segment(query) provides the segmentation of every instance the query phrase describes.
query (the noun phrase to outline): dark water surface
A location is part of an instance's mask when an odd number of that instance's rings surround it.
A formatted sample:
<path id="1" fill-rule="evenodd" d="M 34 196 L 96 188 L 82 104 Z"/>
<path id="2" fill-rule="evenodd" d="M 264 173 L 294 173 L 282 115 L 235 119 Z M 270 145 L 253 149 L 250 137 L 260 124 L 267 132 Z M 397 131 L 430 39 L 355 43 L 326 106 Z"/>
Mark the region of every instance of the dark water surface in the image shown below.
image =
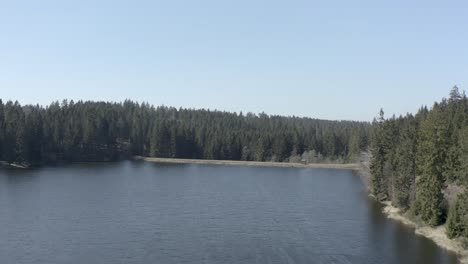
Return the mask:
<path id="1" fill-rule="evenodd" d="M 23 171 L 14 170 L 0 171 L 0 263 L 10 264 L 21 263 L 35 264 L 72 263 L 319 263 L 411 263 L 432 264 L 457 263 L 455 256 L 439 248 L 431 241 L 415 234 L 413 230 L 386 218 L 382 215 L 380 206 L 368 198 L 360 179 L 350 171 L 319 169 L 241 167 L 198 165 L 163 165 L 141 162 L 124 162 L 109 164 L 84 164 Z"/>

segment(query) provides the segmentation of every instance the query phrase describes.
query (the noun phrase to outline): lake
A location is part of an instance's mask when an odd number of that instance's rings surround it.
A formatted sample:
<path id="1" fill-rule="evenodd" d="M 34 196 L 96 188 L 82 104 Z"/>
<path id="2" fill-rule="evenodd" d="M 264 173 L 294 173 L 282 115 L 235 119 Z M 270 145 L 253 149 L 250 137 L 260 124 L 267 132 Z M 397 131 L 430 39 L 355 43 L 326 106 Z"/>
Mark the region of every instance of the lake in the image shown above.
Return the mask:
<path id="1" fill-rule="evenodd" d="M 359 177 L 347 170 L 200 165 L 169 165 L 129 161 L 117 163 L 76 164 L 59 167 L 47 167 L 30 170 L 0 170 L 0 262 L 8 264 L 65 263 L 290 263 L 381 263 L 441 264 L 457 262 L 456 256 L 436 246 L 432 241 L 414 234 L 413 230 L 385 217 L 381 212 L 381 206 L 368 197 L 366 190 Z"/>

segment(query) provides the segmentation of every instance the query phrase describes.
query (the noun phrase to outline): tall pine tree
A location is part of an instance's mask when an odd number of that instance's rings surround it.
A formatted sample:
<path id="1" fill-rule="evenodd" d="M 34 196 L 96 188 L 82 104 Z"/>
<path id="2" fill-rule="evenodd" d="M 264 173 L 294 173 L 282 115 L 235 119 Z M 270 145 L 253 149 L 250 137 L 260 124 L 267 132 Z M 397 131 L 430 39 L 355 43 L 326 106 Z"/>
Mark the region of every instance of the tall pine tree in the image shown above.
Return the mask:
<path id="1" fill-rule="evenodd" d="M 385 138 L 384 121 L 385 123 L 384 112 L 381 108 L 378 119 L 374 119 L 373 126 L 372 134 L 371 155 L 371 163 L 370 168 L 372 177 L 371 181 L 372 187 L 372 192 L 375 197 L 380 200 L 384 200 L 388 197 L 387 190 L 386 181 L 384 177 L 384 168 L 386 160 L 386 157 L 388 146 Z"/>
<path id="2" fill-rule="evenodd" d="M 443 109 L 444 105 L 437 105 L 437 103 L 429 114 L 426 120 L 421 124 L 420 142 L 418 152 L 418 170 L 420 177 L 417 183 L 417 194 L 418 210 L 415 212 L 420 215 L 423 221 L 432 226 L 435 226 L 443 222 L 444 217 L 443 205 L 444 197 L 442 191 L 444 187 L 444 179 L 443 175 L 444 163 L 446 161 L 448 136 L 447 121 L 443 113 Z"/>

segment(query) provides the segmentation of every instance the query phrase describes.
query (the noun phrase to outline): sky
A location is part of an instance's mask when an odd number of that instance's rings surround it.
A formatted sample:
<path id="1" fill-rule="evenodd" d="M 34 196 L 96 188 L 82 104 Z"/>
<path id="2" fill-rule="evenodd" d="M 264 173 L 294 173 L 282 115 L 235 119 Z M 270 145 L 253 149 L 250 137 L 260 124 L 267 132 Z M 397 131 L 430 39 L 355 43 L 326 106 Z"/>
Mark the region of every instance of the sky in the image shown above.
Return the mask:
<path id="1" fill-rule="evenodd" d="M 454 85 L 468 90 L 468 1 L 294 1 L 256 0 L 214 1 L 145 1 L 93 0 L 67 1 L 6 1 L 0 0 L 0 99 L 15 100 L 25 104 L 47 104 L 61 99 L 119 101 L 127 99 L 168 106 L 301 116 L 324 119 L 371 121 L 382 107 L 387 115 L 413 113 L 422 105 L 429 105 L 447 96 Z"/>

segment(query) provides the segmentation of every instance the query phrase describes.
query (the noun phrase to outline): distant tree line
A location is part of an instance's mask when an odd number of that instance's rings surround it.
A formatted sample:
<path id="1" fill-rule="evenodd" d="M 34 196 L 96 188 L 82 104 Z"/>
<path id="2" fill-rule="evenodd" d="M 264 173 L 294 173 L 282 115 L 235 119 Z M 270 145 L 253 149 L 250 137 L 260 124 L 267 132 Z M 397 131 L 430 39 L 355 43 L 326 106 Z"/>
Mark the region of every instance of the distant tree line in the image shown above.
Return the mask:
<path id="1" fill-rule="evenodd" d="M 136 155 L 160 157 L 266 161 L 322 162 L 326 161 L 343 162 L 353 160 L 367 147 L 370 124 L 365 122 L 339 121 L 331 121 L 306 118 L 290 117 L 235 113 L 208 110 L 180 109 L 161 106 L 157 108 L 146 103 L 141 104 L 127 100 L 123 103 L 71 101 L 55 102 L 46 107 L 35 105 L 21 105 L 17 102 L 8 101 L 4 104 L 0 99 L 0 159 L 9 163 L 40 164 L 61 161 L 101 161 L 121 159 Z"/>
<path id="2" fill-rule="evenodd" d="M 468 101 L 465 93 L 454 87 L 451 91 L 449 98 L 433 105 L 431 109 L 423 107 L 414 115 L 410 114 L 403 116 L 386 119 L 382 110 L 380 116 L 373 122 L 371 152 L 372 193 L 380 200 L 389 200 L 396 206 L 416 217 L 432 227 L 446 223 L 449 237 L 463 237 L 468 238 L 468 194 L 466 190 L 468 186 Z"/>

